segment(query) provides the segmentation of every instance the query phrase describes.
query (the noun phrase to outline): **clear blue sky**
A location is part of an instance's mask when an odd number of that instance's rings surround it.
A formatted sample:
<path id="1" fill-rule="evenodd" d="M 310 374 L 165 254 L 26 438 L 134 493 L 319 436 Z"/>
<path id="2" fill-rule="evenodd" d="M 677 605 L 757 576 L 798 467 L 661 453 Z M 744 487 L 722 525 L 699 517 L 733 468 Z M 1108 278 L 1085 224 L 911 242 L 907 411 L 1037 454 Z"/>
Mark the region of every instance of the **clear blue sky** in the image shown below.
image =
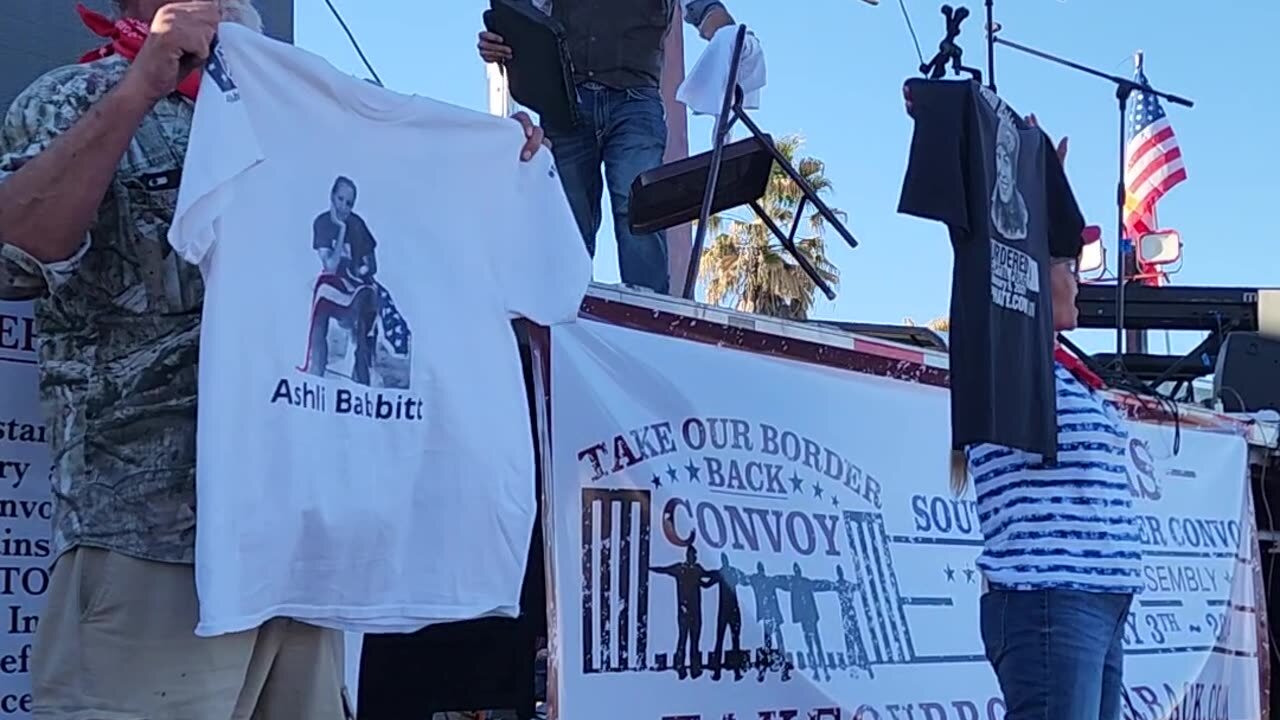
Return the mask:
<path id="1" fill-rule="evenodd" d="M 1132 73 L 1132 52 L 1143 49 L 1151 84 L 1196 100 L 1194 110 L 1165 105 L 1181 143 L 1190 178 L 1160 204 L 1160 222 L 1183 233 L 1185 264 L 1173 283 L 1280 287 L 1280 238 L 1269 210 L 1280 201 L 1280 150 L 1265 128 L 1280 125 L 1280 92 L 1270 50 L 1280 29 L 1280 1 L 1262 0 L 996 0 L 996 12 L 1005 38 L 1118 74 Z M 951 259 L 944 228 L 895 213 L 912 126 L 900 103 L 900 86 L 919 63 L 896 0 L 883 0 L 878 8 L 853 0 L 728 0 L 732 12 L 759 35 L 766 55 L 769 79 L 756 120 L 773 135 L 802 133 L 806 152 L 825 161 L 836 190 L 828 202 L 849 214 L 849 227 L 862 244 L 854 250 L 829 237 L 829 250 L 843 277 L 835 304 L 822 303 L 815 315 L 857 321 L 897 323 L 907 316 L 922 322 L 947 312 Z M 426 95 L 481 111 L 486 107 L 486 74 L 473 46 L 486 0 L 335 0 L 385 83 L 392 89 Z M 1071 137 L 1067 170 L 1088 220 L 1101 225 L 1109 248 L 1114 244 L 1117 131 L 1116 105 L 1112 85 L 1007 49 L 996 50 L 999 93 L 1021 113 L 1035 112 L 1050 135 Z M 296 0 L 296 43 L 354 74 L 367 74 L 322 0 Z M 931 56 L 943 30 L 938 0 L 905 0 L 927 58 Z M 968 63 L 986 68 L 980 0 L 967 3 L 974 12 L 961 39 Z M 596 266 L 597 280 L 617 281 L 611 229 L 603 229 Z M 710 123 L 696 118 L 689 127 L 693 152 L 707 149 Z M 685 46 L 690 66 L 704 45 L 688 28 Z M 1102 349 L 1111 335 L 1088 332 L 1084 345 Z M 1175 338 L 1172 348 L 1186 347 L 1192 338 Z M 1164 338 L 1153 338 L 1153 347 L 1163 350 Z"/>

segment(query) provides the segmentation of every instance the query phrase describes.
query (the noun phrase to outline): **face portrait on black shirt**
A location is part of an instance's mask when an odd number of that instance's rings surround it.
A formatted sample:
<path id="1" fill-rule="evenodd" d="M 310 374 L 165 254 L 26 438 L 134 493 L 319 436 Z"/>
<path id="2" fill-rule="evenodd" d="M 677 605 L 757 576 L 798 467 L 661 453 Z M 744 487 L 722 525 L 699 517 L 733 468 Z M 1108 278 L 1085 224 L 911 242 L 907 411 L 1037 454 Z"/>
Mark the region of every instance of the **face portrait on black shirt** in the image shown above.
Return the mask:
<path id="1" fill-rule="evenodd" d="M 1018 176 L 1020 141 L 1019 131 L 1006 115 L 1002 115 L 998 126 L 995 150 L 995 181 L 990 204 L 993 227 L 1000 236 L 1008 240 L 1021 240 L 1026 238 L 1028 233 L 1028 209 L 1018 186 Z"/>

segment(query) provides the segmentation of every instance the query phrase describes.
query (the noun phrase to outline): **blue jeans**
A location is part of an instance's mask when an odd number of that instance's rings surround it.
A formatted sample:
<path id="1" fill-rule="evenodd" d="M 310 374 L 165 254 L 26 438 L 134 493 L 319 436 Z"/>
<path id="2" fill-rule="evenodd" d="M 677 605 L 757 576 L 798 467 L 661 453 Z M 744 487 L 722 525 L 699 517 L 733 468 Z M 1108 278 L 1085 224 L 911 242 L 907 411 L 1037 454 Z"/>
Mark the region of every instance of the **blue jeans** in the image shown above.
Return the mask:
<path id="1" fill-rule="evenodd" d="M 981 597 L 981 632 L 988 660 L 993 664 L 1007 709 L 1006 720 L 1118 720 L 1121 716 L 1123 661 L 1123 629 L 1133 596 L 1126 594 L 1104 594 L 1061 589 L 1017 591 L 994 588 Z"/>
<path id="2" fill-rule="evenodd" d="M 662 165 L 667 137 L 665 111 L 658 88 L 613 89 L 594 83 L 578 85 L 581 121 L 577 129 L 545 128 L 569 202 L 589 253 L 594 257 L 597 234 L 602 221 L 601 204 L 602 191 L 601 164 L 610 195 L 622 282 L 667 294 L 670 288 L 667 241 L 663 232 L 640 235 L 631 233 L 629 219 L 629 194 L 632 183 L 639 174 Z"/>

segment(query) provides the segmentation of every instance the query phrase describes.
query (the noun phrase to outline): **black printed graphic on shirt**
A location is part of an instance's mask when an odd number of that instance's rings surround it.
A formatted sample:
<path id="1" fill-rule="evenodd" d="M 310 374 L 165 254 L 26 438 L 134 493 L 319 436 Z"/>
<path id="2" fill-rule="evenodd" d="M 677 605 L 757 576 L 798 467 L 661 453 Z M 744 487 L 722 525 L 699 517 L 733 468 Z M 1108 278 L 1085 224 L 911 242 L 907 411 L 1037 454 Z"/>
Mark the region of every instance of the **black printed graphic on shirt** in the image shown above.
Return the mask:
<path id="1" fill-rule="evenodd" d="M 206 62 L 206 70 L 208 74 L 229 101 L 239 100 L 239 93 L 238 88 L 231 75 L 225 55 L 221 47 L 215 39 L 212 49 Z"/>
<path id="2" fill-rule="evenodd" d="M 334 181 L 329 198 L 329 209 L 319 214 L 312 223 L 312 247 L 320 263 L 311 305 L 306 361 L 302 369 L 318 377 L 341 378 L 363 386 L 396 389 L 410 389 L 412 334 L 408 323 L 395 304 L 390 292 L 378 280 L 377 242 L 364 218 L 354 211 L 358 195 L 357 185 L 349 178 L 341 176 Z"/>
<path id="3" fill-rule="evenodd" d="M 999 236 L 1007 240 L 1025 240 L 1028 232 L 1028 213 L 1027 206 L 1018 185 L 1019 152 L 1021 142 L 1014 118 L 1006 105 L 996 112 L 999 118 L 996 136 L 994 163 L 995 170 L 991 193 L 991 213 L 992 227 Z"/>
<path id="4" fill-rule="evenodd" d="M 366 220 L 354 211 L 359 191 L 355 182 L 346 176 L 338 176 L 329 190 L 329 208 L 312 220 L 310 249 L 319 263 L 306 319 L 307 342 L 303 363 L 295 368 L 304 377 L 279 377 L 270 394 L 270 403 L 315 412 L 358 417 L 376 421 L 423 421 L 425 416 L 424 400 L 411 390 L 413 336 L 408 322 L 397 307 L 389 290 L 378 279 L 378 244 Z"/>

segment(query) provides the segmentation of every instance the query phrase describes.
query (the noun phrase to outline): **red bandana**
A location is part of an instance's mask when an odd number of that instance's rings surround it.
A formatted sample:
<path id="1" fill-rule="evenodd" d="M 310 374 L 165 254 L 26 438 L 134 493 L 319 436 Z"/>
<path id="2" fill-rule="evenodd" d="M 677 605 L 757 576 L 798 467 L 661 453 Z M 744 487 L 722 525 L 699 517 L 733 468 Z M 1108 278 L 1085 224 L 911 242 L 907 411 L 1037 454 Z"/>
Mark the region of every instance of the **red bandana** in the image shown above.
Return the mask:
<path id="1" fill-rule="evenodd" d="M 1080 382 L 1094 390 L 1101 390 L 1105 388 L 1105 382 L 1081 360 L 1061 346 L 1056 346 L 1054 358 L 1062 365 Z"/>
<path id="2" fill-rule="evenodd" d="M 131 62 L 135 59 L 149 34 L 149 25 L 132 17 L 114 21 L 79 4 L 77 10 L 85 26 L 96 35 L 111 40 L 108 44 L 81 57 L 80 63 L 88 63 L 117 54 Z M 193 101 L 196 99 L 201 79 L 201 71 L 193 71 L 177 86 L 177 92 Z"/>

